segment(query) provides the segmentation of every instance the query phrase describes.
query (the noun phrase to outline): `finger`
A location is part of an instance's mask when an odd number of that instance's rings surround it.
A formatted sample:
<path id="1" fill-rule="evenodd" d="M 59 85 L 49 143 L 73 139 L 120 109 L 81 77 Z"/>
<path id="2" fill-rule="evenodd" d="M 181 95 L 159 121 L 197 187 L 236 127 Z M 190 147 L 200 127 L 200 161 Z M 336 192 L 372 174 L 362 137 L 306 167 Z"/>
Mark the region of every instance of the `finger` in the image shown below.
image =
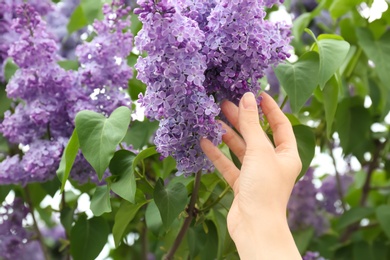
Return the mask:
<path id="1" fill-rule="evenodd" d="M 268 121 L 273 132 L 273 136 L 276 147 L 277 152 L 282 152 L 293 150 L 297 150 L 297 146 L 295 137 L 291 123 L 285 115 L 280 109 L 277 103 L 267 94 L 263 92 L 261 95 L 262 97 L 261 106 L 262 110 Z"/>
<path id="2" fill-rule="evenodd" d="M 224 178 L 231 187 L 233 188 L 234 184 L 236 181 L 239 175 L 239 171 L 231 160 L 228 159 L 212 142 L 205 138 L 203 138 L 200 142 L 201 147 L 203 151 L 210 160 L 221 174 L 222 174 Z"/>
<path id="3" fill-rule="evenodd" d="M 226 144 L 232 151 L 237 157 L 241 163 L 243 162 L 243 158 L 245 154 L 246 149 L 246 145 L 243 139 L 230 127 L 225 123 L 221 121 L 220 122 L 222 125 L 226 132 L 222 137 L 223 140 Z"/>
<path id="4" fill-rule="evenodd" d="M 238 107 L 233 103 L 229 101 L 224 101 L 221 105 L 221 109 L 223 113 L 227 119 L 237 131 L 241 131 L 239 130 L 238 117 Z"/>
<path id="5" fill-rule="evenodd" d="M 245 93 L 240 101 L 239 108 L 239 114 L 238 119 L 240 128 L 240 132 L 243 137 L 245 142 L 247 146 L 248 151 L 254 151 L 254 152 L 260 148 L 261 151 L 266 151 L 261 148 L 272 147 L 266 137 L 260 125 L 259 120 L 259 116 L 257 104 L 254 94 L 250 92 Z"/>

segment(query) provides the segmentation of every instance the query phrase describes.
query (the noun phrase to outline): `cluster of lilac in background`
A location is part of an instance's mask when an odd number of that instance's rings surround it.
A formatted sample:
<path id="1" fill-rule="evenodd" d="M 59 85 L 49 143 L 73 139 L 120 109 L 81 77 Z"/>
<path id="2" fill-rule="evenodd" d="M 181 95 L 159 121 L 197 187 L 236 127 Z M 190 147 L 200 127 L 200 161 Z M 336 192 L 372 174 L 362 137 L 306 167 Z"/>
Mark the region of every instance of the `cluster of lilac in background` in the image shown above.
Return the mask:
<path id="1" fill-rule="evenodd" d="M 9 81 L 6 87 L 7 96 L 15 101 L 11 110 L 5 112 L 4 119 L 0 126 L 0 132 L 12 143 L 22 148 L 15 151 L 7 156 L 0 164 L 0 184 L 11 184 L 18 183 L 23 185 L 29 182 L 42 182 L 53 178 L 58 167 L 62 152 L 74 128 L 74 118 L 77 112 L 87 109 L 109 115 L 116 108 L 123 105 L 130 106 L 130 100 L 125 91 L 128 81 L 132 76 L 132 68 L 127 65 L 126 59 L 132 48 L 133 37 L 130 31 L 126 30 L 130 25 L 129 19 L 123 19 L 131 10 L 120 1 L 114 2 L 111 6 L 105 5 L 103 9 L 104 19 L 100 21 L 95 21 L 93 25 L 95 36 L 92 41 L 78 44 L 74 52 L 69 49 L 66 55 L 62 43 L 66 42 L 66 23 L 50 28 L 42 18 L 41 13 L 45 13 L 47 20 L 53 20 L 57 16 L 63 21 L 67 19 L 77 5 L 78 1 L 66 1 L 59 6 L 47 5 L 51 8 L 43 8 L 42 4 L 34 5 L 32 0 L 30 4 L 9 5 L 8 1 L 2 0 L 1 4 L 11 11 L 12 17 L 8 24 L 8 32 L 13 32 L 13 41 L 8 45 L 7 54 L 19 68 Z M 80 153 L 76 159 L 75 166 L 71 174 L 72 178 L 80 182 L 98 181 L 95 173 Z M 80 66 L 77 71 L 71 70 L 67 71 L 58 65 L 58 61 L 62 60 L 61 53 L 68 57 L 73 55 L 79 59 Z M 36 8 L 42 12 L 37 12 Z"/>
<path id="2" fill-rule="evenodd" d="M 291 230 L 303 230 L 309 228 L 314 228 L 316 236 L 319 236 L 326 232 L 329 226 L 329 224 L 325 213 L 333 215 L 341 215 L 343 212 L 340 195 L 343 196 L 352 183 L 353 179 L 351 175 L 346 173 L 338 176 L 341 190 L 338 190 L 337 179 L 337 175 L 329 175 L 321 182 L 321 186 L 316 187 L 313 181 L 314 177 L 314 168 L 310 168 L 307 172 L 296 184 L 293 189 L 288 205 L 288 222 Z"/>
<path id="3" fill-rule="evenodd" d="M 218 104 L 225 98 L 237 104 L 242 95 L 249 90 L 257 95 L 260 89 L 259 81 L 269 66 L 278 64 L 289 56 L 290 29 L 285 25 L 266 21 L 264 7 L 270 7 L 279 1 L 260 1 L 248 0 L 230 1 L 188 0 L 174 1 L 164 0 L 156 2 L 151 0 L 139 0 L 140 8 L 135 10 L 143 24 L 143 28 L 136 37 L 135 46 L 141 51 L 147 52 L 148 56 L 139 58 L 136 67 L 139 79 L 147 85 L 146 96 L 140 96 L 140 102 L 146 108 L 146 117 L 161 121 L 155 139 L 157 149 L 164 157 L 171 155 L 176 159 L 179 172 L 189 174 L 202 170 L 211 170 L 211 164 L 202 152 L 199 143 L 200 138 L 206 137 L 216 144 L 221 143 L 222 129 L 215 119 L 220 113 Z"/>

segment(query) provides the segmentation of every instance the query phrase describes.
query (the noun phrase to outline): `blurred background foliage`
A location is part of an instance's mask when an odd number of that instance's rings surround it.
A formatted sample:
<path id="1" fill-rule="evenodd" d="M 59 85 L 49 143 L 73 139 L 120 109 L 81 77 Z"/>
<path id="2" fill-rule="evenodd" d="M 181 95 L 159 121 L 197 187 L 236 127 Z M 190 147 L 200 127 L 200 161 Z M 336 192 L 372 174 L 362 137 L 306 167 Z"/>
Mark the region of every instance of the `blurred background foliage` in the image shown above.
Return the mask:
<path id="1" fill-rule="evenodd" d="M 292 0 L 267 11 L 270 19 L 282 19 L 292 22 L 293 53 L 288 62 L 271 69 L 261 81 L 262 87 L 276 99 L 293 124 L 304 168 L 293 192 L 288 208 L 288 221 L 298 247 L 305 259 L 390 259 L 390 155 L 389 151 L 390 99 L 390 10 L 388 1 L 336 0 Z M 112 113 L 109 119 L 85 112 L 76 116 L 76 130 L 64 152 L 58 177 L 43 183 L 29 183 L 25 185 L 0 185 L 1 216 L 20 210 L 18 217 L 21 226 L 32 233 L 17 245 L 21 259 L 105 259 L 160 259 L 170 251 L 173 245 L 178 246 L 174 259 L 238 259 L 238 255 L 226 228 L 226 218 L 233 196 L 232 191 L 218 172 L 202 175 L 200 179 L 193 177 L 175 176 L 176 168 L 174 159 L 170 157 L 161 160 L 152 143 L 158 124 L 135 114 L 128 128 L 130 111 L 122 108 Z M 102 9 L 103 2 L 91 0 L 74 1 L 66 23 L 67 32 L 61 43 L 62 58 L 58 65 L 68 70 L 77 70 L 80 65 L 74 55 L 74 48 L 83 41 L 91 41 L 95 34 L 87 32 L 94 20 L 103 18 Z M 102 186 L 91 182 L 81 185 L 71 179 L 65 184 L 78 147 L 101 178 L 108 167 L 112 174 Z M 15 107 L 15 102 L 6 97 L 5 86 L 18 67 L 8 58 L 4 63 L 4 77 L 0 86 L 0 114 Z M 99 124 L 106 124 L 110 120 L 122 121 L 123 125 L 114 125 L 113 132 L 98 132 L 103 136 L 110 136 L 115 132 L 115 138 L 97 146 L 100 139 L 88 130 Z M 146 86 L 136 78 L 136 70 L 129 81 L 128 95 L 136 102 L 139 93 L 145 93 Z M 0 160 L 20 149 L 0 135 Z M 131 31 L 135 36 L 142 26 L 136 15 L 131 14 Z M 139 54 L 134 48 L 126 63 L 133 68 Z M 130 145 L 134 151 L 114 149 L 123 140 L 126 145 Z M 182 237 L 178 236 L 184 222 L 189 221 L 190 226 Z M 196 188 L 198 195 L 193 206 L 187 207 Z M 272 137 L 266 121 L 262 121 L 265 130 Z M 134 1 L 128 1 L 129 6 L 136 7 Z M 228 149 L 222 144 L 221 149 L 229 154 Z M 52 1 L 56 5 L 65 4 L 60 1 Z M 6 235 L 0 228 L 0 238 Z M 99 158 L 97 151 L 104 153 Z M 42 250 L 42 243 L 47 251 Z"/>

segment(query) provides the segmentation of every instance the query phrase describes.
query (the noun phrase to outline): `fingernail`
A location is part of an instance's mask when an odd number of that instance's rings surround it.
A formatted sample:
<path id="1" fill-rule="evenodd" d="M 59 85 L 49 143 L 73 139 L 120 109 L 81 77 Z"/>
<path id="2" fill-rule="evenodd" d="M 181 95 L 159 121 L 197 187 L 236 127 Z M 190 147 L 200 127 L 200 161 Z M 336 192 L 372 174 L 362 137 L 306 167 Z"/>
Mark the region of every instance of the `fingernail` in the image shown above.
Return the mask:
<path id="1" fill-rule="evenodd" d="M 242 100 L 243 107 L 248 110 L 255 110 L 257 109 L 257 105 L 255 97 L 253 93 L 249 92 L 248 92 L 243 95 Z"/>

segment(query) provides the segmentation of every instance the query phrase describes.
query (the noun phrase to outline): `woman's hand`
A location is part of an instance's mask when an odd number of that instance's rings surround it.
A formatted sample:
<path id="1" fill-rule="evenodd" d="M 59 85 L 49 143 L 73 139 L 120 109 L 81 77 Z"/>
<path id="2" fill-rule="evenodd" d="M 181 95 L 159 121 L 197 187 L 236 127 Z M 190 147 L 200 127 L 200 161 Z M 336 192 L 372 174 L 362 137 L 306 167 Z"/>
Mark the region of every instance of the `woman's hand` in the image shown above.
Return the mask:
<path id="1" fill-rule="evenodd" d="M 258 110 L 255 98 L 252 93 L 246 93 L 240 101 L 239 107 L 226 100 L 222 105 L 222 111 L 231 124 L 238 130 L 242 137 L 227 125 L 222 123 L 226 131 L 222 139 L 239 159 L 242 164 L 241 170 L 207 139 L 201 140 L 202 149 L 233 189 L 235 196 L 227 219 L 229 232 L 237 247 L 241 259 L 301 259 L 287 224 L 286 215 L 286 209 L 289 198 L 296 179 L 301 169 L 301 163 L 294 134 L 290 122 L 270 96 L 264 93 L 262 95 L 261 108 L 268 121 L 273 132 L 275 148 L 259 124 Z"/>

